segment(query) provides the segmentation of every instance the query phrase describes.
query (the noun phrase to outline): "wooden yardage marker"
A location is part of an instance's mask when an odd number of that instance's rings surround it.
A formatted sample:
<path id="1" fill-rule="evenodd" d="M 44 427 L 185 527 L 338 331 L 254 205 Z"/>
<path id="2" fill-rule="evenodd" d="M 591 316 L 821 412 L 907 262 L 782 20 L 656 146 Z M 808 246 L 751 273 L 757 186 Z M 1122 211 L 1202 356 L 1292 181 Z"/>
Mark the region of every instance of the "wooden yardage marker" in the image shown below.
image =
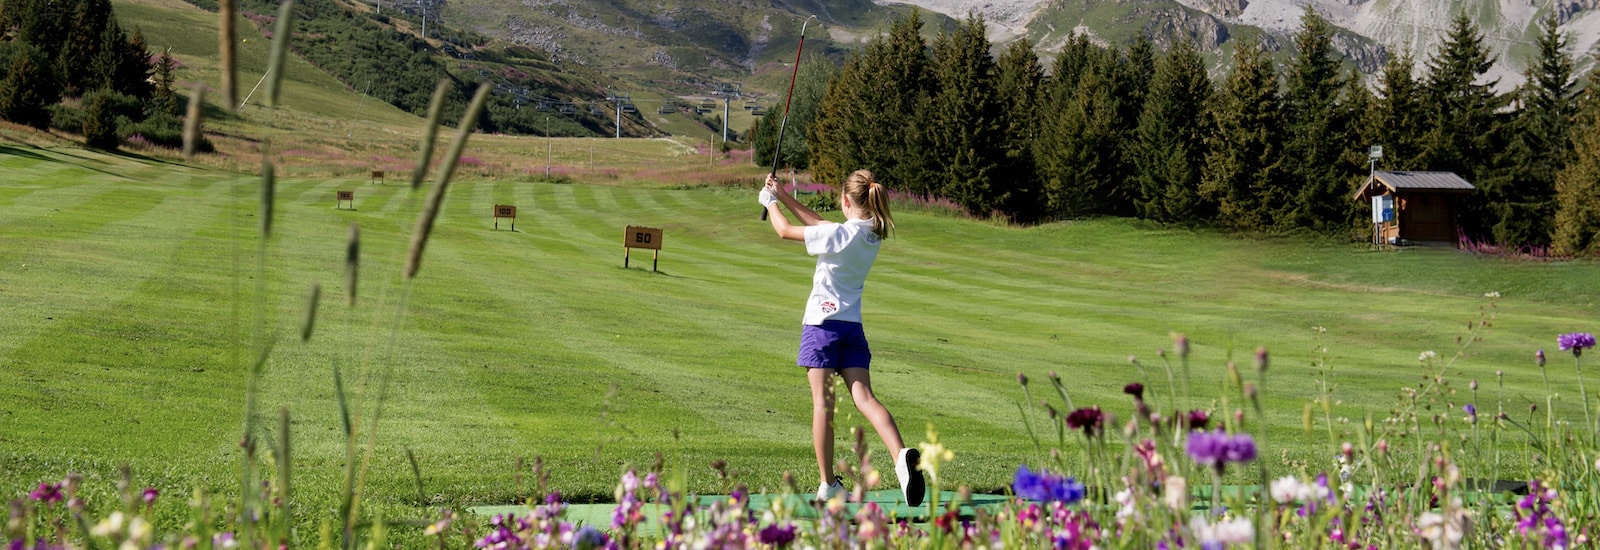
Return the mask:
<path id="1" fill-rule="evenodd" d="M 498 230 L 498 220 L 502 218 L 509 218 L 511 221 L 511 230 L 515 232 L 515 223 L 517 215 L 517 208 L 513 205 L 497 205 L 494 206 L 493 214 L 495 230 Z"/>
<path id="2" fill-rule="evenodd" d="M 625 252 L 624 267 L 628 268 L 631 249 L 637 248 L 653 250 L 652 272 L 657 271 L 660 251 L 662 247 L 663 233 L 662 229 L 636 226 L 626 226 L 624 236 L 624 244 Z"/>
<path id="3" fill-rule="evenodd" d="M 350 202 L 350 209 L 354 211 L 354 195 L 353 191 L 340 190 L 336 192 L 336 209 L 342 208 L 343 203 L 347 201 Z"/>

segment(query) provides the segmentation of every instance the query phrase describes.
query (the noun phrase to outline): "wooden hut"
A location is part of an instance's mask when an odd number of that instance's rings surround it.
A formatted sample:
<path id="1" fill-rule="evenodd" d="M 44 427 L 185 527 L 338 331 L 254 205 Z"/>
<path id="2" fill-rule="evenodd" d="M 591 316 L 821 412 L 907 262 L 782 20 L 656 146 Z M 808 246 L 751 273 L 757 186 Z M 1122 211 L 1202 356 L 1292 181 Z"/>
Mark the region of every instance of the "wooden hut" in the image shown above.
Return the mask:
<path id="1" fill-rule="evenodd" d="M 1356 193 L 1354 199 L 1371 204 L 1374 196 L 1393 195 L 1394 207 L 1393 219 L 1378 226 L 1377 231 L 1381 242 L 1453 243 L 1457 241 L 1456 220 L 1457 200 L 1475 190 L 1474 186 L 1452 172 L 1375 171 L 1372 176 Z"/>

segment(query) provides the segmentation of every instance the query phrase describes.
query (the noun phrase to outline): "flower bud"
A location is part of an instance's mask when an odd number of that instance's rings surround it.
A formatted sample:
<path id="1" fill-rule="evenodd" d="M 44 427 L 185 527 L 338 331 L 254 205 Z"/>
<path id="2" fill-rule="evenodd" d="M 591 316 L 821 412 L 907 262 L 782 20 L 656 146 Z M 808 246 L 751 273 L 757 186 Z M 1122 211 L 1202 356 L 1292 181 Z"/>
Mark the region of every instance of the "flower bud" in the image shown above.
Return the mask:
<path id="1" fill-rule="evenodd" d="M 1536 353 L 1536 362 L 1539 367 L 1544 367 L 1546 363 L 1546 359 L 1544 351 L 1540 348 Z"/>
<path id="2" fill-rule="evenodd" d="M 1187 358 L 1190 351 L 1190 344 L 1189 340 L 1185 334 L 1180 333 L 1175 335 L 1174 352 L 1181 358 Z"/>
<path id="3" fill-rule="evenodd" d="M 1258 373 L 1263 373 L 1268 369 L 1269 359 L 1267 348 L 1263 347 L 1258 347 L 1255 352 L 1254 365 Z"/>
<path id="4" fill-rule="evenodd" d="M 1026 375 L 1021 372 L 1017 372 L 1017 380 L 1020 385 L 1026 387 L 1028 384 L 1028 379 Z"/>

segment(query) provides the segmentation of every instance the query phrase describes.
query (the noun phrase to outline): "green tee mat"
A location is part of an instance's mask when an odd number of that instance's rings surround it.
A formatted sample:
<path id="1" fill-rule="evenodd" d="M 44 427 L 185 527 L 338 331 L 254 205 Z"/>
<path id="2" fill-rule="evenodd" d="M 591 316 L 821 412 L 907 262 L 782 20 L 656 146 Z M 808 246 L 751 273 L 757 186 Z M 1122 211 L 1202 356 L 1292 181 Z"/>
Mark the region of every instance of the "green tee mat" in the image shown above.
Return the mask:
<path id="1" fill-rule="evenodd" d="M 794 518 L 801 521 L 814 520 L 820 516 L 819 504 L 814 504 L 810 495 L 778 494 L 751 494 L 746 509 L 759 513 L 772 509 L 774 500 L 781 500 L 785 509 L 791 510 Z M 922 506 L 912 507 L 906 504 L 898 489 L 868 491 L 865 496 L 865 501 L 877 503 L 882 509 L 885 517 L 914 522 L 927 522 L 930 500 L 925 500 Z M 563 519 L 576 525 L 589 525 L 609 529 L 616 506 L 615 502 L 598 504 L 568 504 Z M 993 514 L 1008 500 L 1005 495 L 974 494 L 958 509 L 958 515 L 964 518 L 973 517 L 980 508 Z M 511 514 L 519 516 L 526 515 L 531 509 L 525 505 L 482 505 L 467 508 L 471 513 L 484 516 Z M 641 532 L 654 533 L 658 527 L 660 517 L 667 507 L 650 501 L 644 505 L 645 524 Z M 692 496 L 697 507 L 707 507 L 718 501 L 729 499 L 727 495 Z M 941 508 L 958 497 L 957 492 L 943 491 L 939 500 Z M 863 503 L 846 502 L 847 516 L 853 518 Z"/>

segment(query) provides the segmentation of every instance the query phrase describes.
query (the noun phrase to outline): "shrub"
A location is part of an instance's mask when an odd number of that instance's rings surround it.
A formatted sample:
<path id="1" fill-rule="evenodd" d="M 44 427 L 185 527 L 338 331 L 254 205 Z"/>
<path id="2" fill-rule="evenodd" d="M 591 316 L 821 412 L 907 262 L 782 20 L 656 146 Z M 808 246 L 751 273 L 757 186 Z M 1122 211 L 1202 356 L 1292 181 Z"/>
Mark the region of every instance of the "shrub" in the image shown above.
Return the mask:
<path id="1" fill-rule="evenodd" d="M 76 106 L 61 103 L 48 107 L 51 118 L 50 127 L 57 130 L 73 132 L 81 132 L 84 122 L 84 112 Z"/>
<path id="2" fill-rule="evenodd" d="M 116 150 L 120 142 L 117 132 L 117 123 L 118 117 L 114 110 L 113 101 L 111 96 L 115 93 L 102 89 L 85 95 L 82 131 L 87 147 L 106 150 Z"/>
<path id="3" fill-rule="evenodd" d="M 176 117 L 163 113 L 157 112 L 147 119 L 139 122 L 124 124 L 118 133 L 125 137 L 140 135 L 150 144 L 173 149 L 181 149 L 183 145 L 183 121 Z M 197 152 L 214 152 L 214 146 L 202 133 L 197 148 Z"/>

